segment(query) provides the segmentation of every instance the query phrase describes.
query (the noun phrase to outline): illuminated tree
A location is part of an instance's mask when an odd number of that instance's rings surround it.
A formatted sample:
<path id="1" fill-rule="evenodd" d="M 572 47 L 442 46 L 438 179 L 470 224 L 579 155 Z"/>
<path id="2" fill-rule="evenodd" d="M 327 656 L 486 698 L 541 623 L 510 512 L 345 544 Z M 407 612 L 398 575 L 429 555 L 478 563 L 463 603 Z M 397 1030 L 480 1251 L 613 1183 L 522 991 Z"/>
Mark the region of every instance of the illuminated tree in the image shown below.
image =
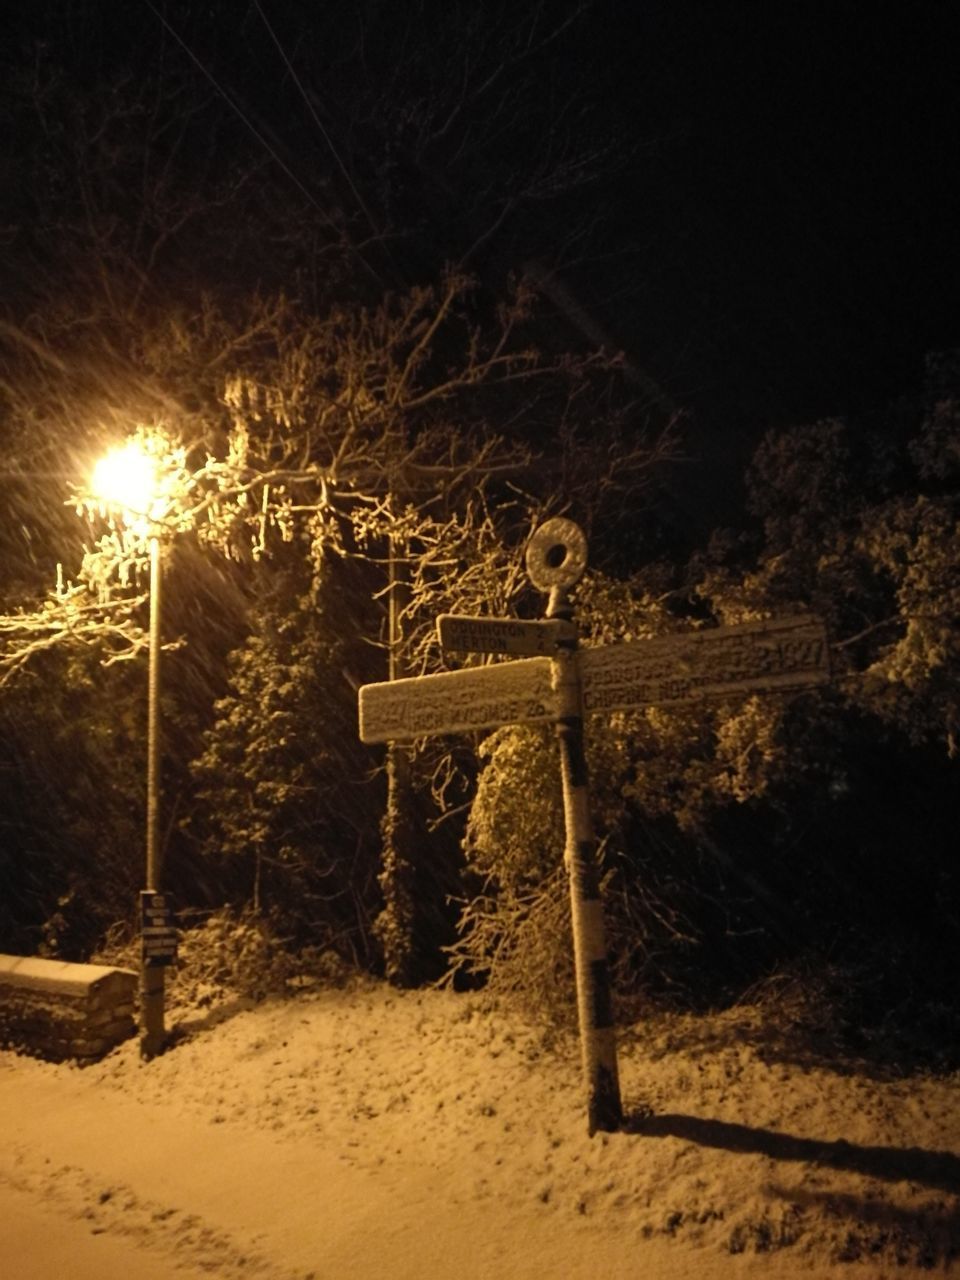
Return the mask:
<path id="1" fill-rule="evenodd" d="M 933 1006 L 952 1007 L 951 970 L 960 887 L 954 868 L 956 808 L 957 564 L 958 397 L 949 357 L 933 357 L 924 394 L 891 410 L 873 433 L 839 419 L 770 433 L 756 455 L 749 479 L 755 524 L 717 532 L 687 565 L 665 559 L 617 580 L 588 572 L 576 604 L 588 640 L 602 643 L 812 610 L 827 621 L 833 668 L 832 685 L 794 699 L 770 696 L 618 714 L 587 727 L 607 885 L 608 921 L 622 993 L 666 994 L 696 1000 L 729 998 L 778 967 L 844 973 L 831 998 L 867 1022 L 906 1001 L 921 1020 Z M 556 868 L 556 776 L 549 740 L 532 728 L 505 728 L 485 741 L 463 850 L 474 888 L 464 907 L 452 964 L 544 1008 L 570 955 L 563 933 L 563 885 Z"/>
<path id="2" fill-rule="evenodd" d="M 175 658 L 193 688 L 269 609 L 244 619 L 235 597 L 264 595 L 268 575 L 250 572 L 296 551 L 302 566 L 286 606 L 294 617 L 332 556 L 348 566 L 371 564 L 374 581 L 357 574 L 382 603 L 388 559 L 411 581 L 394 647 L 399 664 L 416 671 L 440 660 L 431 637 L 432 611 L 448 602 L 501 608 L 512 598 L 494 579 L 496 539 L 514 547 L 533 514 L 580 493 L 592 467 L 597 492 L 637 493 L 656 460 L 672 453 L 672 437 L 650 419 L 648 395 L 622 385 L 623 362 L 610 352 L 569 357 L 566 337 L 544 322 L 533 283 L 576 254 L 584 225 L 563 202 L 597 177 L 611 157 L 591 111 L 569 111 L 570 84 L 559 68 L 578 60 L 578 4 L 554 18 L 498 12 L 487 19 L 460 4 L 428 25 L 425 10 L 362 10 L 363 29 L 318 9 L 325 60 L 322 79 L 291 58 L 290 31 L 267 28 L 253 9 L 226 33 L 198 13 L 180 27 L 150 27 L 168 46 L 140 69 L 119 65 L 97 9 L 69 3 L 61 16 L 68 39 L 33 49 L 30 14 L 21 15 L 22 43 L 9 45 L 4 105 L 13 140 L 1 264 L 7 284 L 0 345 L 6 456 L 31 474 L 15 523 L 3 532 L 20 572 L 7 585 L 8 671 L 21 671 L 54 634 L 114 642 L 106 657 L 135 656 L 142 647 L 138 564 L 102 525 L 78 574 L 67 512 L 57 514 L 65 487 L 136 422 L 165 428 L 183 453 L 186 493 L 170 588 L 187 596 L 175 563 L 191 557 L 191 577 L 200 572 L 196 550 L 226 556 L 206 577 L 207 616 Z M 285 73 L 246 100 L 234 75 L 241 65 L 259 66 L 270 48 Z M 166 711 L 185 725 L 183 755 L 201 738 L 203 714 L 183 705 Z M 306 122 L 311 145 L 289 145 L 290 94 Z M 451 557 L 466 566 L 483 539 L 486 573 L 450 574 Z M 58 560 L 77 585 L 45 601 Z M 234 631 L 210 637 L 210 618 L 223 614 Z M 563 54 L 547 85 L 542 75 L 551 49 Z M 459 776 L 428 761 L 426 778 Z M 182 773 L 173 789 L 188 795 L 191 783 Z"/>

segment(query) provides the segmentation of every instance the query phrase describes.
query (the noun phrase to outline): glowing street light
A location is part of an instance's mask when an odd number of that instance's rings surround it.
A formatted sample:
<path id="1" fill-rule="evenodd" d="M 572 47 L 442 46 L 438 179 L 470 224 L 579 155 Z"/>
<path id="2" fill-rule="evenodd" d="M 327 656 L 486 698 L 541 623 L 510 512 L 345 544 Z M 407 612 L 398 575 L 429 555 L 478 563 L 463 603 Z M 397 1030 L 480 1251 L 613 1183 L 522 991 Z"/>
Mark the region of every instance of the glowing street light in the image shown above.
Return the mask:
<path id="1" fill-rule="evenodd" d="M 161 574 L 160 523 L 170 504 L 159 456 L 147 448 L 137 437 L 101 458 L 91 476 L 91 495 L 104 506 L 116 510 L 128 527 L 148 540 L 150 559 L 150 612 L 148 664 L 147 788 L 146 807 L 146 880 L 144 904 L 151 900 L 162 905 L 162 899 L 157 898 L 162 878 L 161 853 L 158 840 L 159 790 L 159 729 Z M 141 956 L 140 1007 L 141 1054 L 152 1058 L 162 1050 L 166 1036 L 164 1021 L 164 961 L 148 956 L 147 933 L 143 934 Z"/>
<path id="2" fill-rule="evenodd" d="M 161 501 L 161 487 L 157 457 L 147 452 L 138 439 L 132 439 L 122 446 L 112 450 L 97 462 L 92 474 L 91 486 L 92 494 L 104 504 L 122 510 L 126 523 L 133 524 L 140 522 L 147 524 L 161 514 L 157 509 Z"/>

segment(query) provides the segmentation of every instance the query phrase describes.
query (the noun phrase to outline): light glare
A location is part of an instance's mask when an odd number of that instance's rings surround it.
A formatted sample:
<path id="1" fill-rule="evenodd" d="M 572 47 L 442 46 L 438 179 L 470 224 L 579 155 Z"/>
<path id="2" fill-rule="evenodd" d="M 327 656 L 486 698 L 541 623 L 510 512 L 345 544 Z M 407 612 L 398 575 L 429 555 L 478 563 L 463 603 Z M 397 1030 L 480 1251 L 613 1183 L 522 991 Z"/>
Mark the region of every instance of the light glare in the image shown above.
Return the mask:
<path id="1" fill-rule="evenodd" d="M 122 508 L 132 515 L 151 516 L 158 497 L 157 459 L 143 450 L 137 441 L 129 441 L 126 445 L 113 449 L 97 463 L 92 476 L 92 491 L 101 502 Z"/>

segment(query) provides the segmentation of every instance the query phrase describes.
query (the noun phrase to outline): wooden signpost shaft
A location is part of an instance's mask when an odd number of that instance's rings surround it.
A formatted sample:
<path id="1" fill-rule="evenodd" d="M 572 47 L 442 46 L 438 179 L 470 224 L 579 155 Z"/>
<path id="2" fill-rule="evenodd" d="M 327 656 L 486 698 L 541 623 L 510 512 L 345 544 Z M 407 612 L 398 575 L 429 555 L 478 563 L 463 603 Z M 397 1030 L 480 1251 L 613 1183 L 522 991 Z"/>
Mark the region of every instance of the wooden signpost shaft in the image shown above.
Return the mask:
<path id="1" fill-rule="evenodd" d="M 588 1131 L 591 1136 L 598 1130 L 614 1132 L 623 1124 L 611 994 L 596 844 L 589 805 L 587 768 L 584 748 L 582 692 L 575 630 L 552 660 L 559 707 L 556 730 L 559 745 L 566 839 L 565 862 L 568 871 L 582 1065 L 588 1112 Z M 564 592 L 552 592 L 547 617 L 572 621 L 572 612 Z"/>

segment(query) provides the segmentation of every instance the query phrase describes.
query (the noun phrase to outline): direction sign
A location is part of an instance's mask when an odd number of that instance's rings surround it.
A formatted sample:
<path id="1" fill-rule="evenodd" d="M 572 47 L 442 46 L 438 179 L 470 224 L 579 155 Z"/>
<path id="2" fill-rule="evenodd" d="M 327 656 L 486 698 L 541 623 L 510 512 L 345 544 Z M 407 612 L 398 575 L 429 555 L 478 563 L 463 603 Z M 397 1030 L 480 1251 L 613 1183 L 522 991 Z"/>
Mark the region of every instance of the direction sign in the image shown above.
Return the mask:
<path id="1" fill-rule="evenodd" d="M 671 703 L 680 703 L 741 693 L 790 691 L 827 682 L 830 674 L 828 645 L 823 623 L 816 617 L 800 616 L 658 637 L 580 650 L 584 712 L 589 713 Z"/>
<path id="2" fill-rule="evenodd" d="M 577 633 L 575 623 L 560 619 L 524 620 L 446 614 L 437 618 L 437 631 L 441 646 L 446 651 L 532 655 L 555 653 L 563 642 L 574 642 Z"/>
<path id="3" fill-rule="evenodd" d="M 557 712 L 551 680 L 551 660 L 546 657 L 522 659 L 512 662 L 362 686 L 359 691 L 360 740 L 368 743 L 409 739 L 431 734 L 445 734 L 493 727 L 511 723 L 553 720 Z"/>
<path id="4" fill-rule="evenodd" d="M 580 649 L 579 658 L 585 714 L 760 692 L 787 692 L 824 683 L 829 679 L 828 645 L 822 621 L 812 616 L 799 616 Z M 363 686 L 359 698 L 361 740 L 370 743 L 491 728 L 507 724 L 556 720 L 560 702 L 552 679 L 552 659 L 535 657 L 505 663 Z"/>

